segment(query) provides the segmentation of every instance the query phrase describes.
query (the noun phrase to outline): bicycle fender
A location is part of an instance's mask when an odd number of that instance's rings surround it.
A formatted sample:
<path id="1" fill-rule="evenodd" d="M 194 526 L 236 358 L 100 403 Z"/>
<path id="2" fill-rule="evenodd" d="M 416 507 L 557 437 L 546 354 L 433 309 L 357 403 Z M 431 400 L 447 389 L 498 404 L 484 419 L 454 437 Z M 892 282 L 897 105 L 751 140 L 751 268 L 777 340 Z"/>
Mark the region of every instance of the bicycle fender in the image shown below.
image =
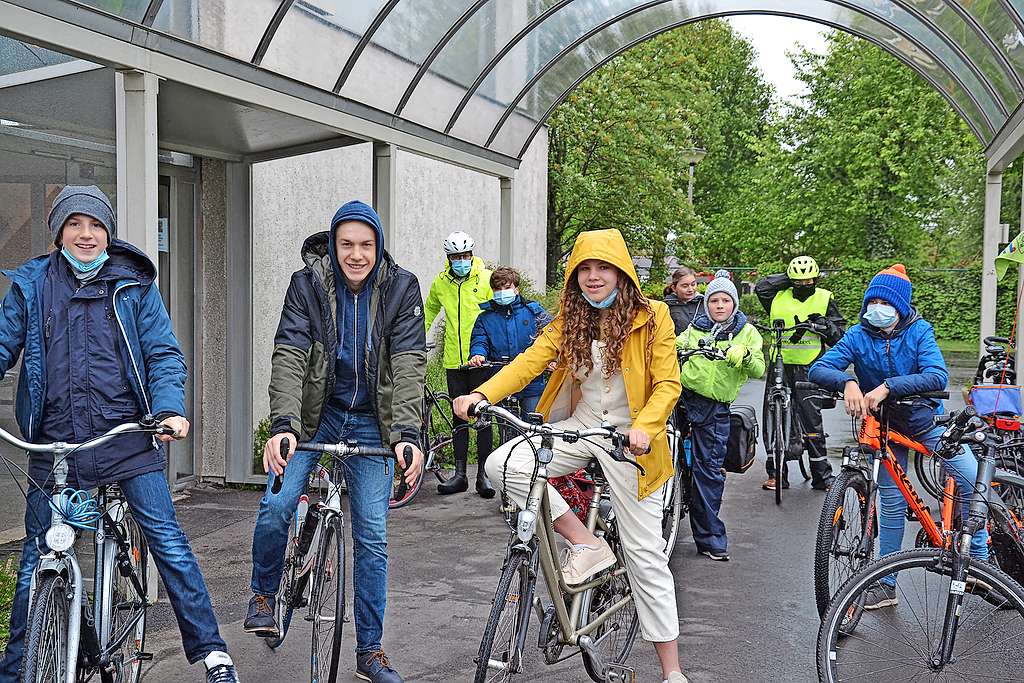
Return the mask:
<path id="1" fill-rule="evenodd" d="M 1016 473 L 1002 469 L 996 468 L 993 478 L 993 482 L 1005 483 L 1024 488 L 1024 477 Z"/>

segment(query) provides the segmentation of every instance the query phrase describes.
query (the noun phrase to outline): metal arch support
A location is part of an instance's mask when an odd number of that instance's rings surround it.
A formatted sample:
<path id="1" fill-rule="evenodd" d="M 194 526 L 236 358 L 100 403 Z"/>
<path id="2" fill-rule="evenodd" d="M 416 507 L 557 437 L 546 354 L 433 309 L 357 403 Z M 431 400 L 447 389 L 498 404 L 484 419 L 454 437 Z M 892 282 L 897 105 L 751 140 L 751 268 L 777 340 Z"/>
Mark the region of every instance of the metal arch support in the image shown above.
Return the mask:
<path id="1" fill-rule="evenodd" d="M 390 0 L 379 10 L 376 16 L 359 40 L 353 51 L 349 56 L 336 82 L 332 92 L 339 94 L 359 58 L 372 39 L 374 34 L 390 13 L 402 0 Z"/>
<path id="2" fill-rule="evenodd" d="M 1003 7 L 1006 12 L 1020 32 L 1024 33 L 1024 16 L 1007 0 L 998 0 L 1000 6 Z"/>
<path id="3" fill-rule="evenodd" d="M 526 36 L 535 28 L 566 5 L 570 4 L 574 0 L 560 0 L 529 22 L 491 58 L 468 89 L 453 113 L 443 133 L 448 134 L 454 126 L 456 121 L 485 78 L 508 53 Z"/>
<path id="4" fill-rule="evenodd" d="M 445 47 L 458 32 L 472 17 L 476 12 L 492 0 L 478 0 L 465 11 L 453 24 L 437 43 L 419 68 L 403 94 L 394 112 L 396 116 L 400 115 L 411 98 L 414 91 L 434 61 Z"/>
<path id="5" fill-rule="evenodd" d="M 960 106 L 947 92 L 926 73 L 901 55 L 894 53 L 878 39 L 867 34 L 833 22 L 810 18 L 806 16 L 790 12 L 761 10 L 754 12 L 722 12 L 691 18 L 660 28 L 622 46 L 601 60 L 582 74 L 555 100 L 538 120 L 532 131 L 527 137 L 517 157 L 521 159 L 525 154 L 537 133 L 559 105 L 588 77 L 594 72 L 622 53 L 642 43 L 666 32 L 701 20 L 748 14 L 753 15 L 761 14 L 779 16 L 812 21 L 856 36 L 870 42 L 898 59 L 927 81 L 934 89 L 940 93 L 961 117 L 983 145 L 985 138 Z"/>
<path id="6" fill-rule="evenodd" d="M 151 0 L 143 16 L 142 25 L 149 27 L 152 25 L 164 2 L 164 0 Z"/>
<path id="7" fill-rule="evenodd" d="M 989 50 L 994 54 L 1005 71 L 1009 73 L 1020 89 L 1024 92 L 1024 82 L 1005 54 L 998 47 L 996 43 L 979 22 L 957 2 L 950 0 L 943 0 L 944 4 L 959 16 L 985 44 Z M 1008 16 L 1013 17 L 1008 11 Z"/>
<path id="8" fill-rule="evenodd" d="M 444 134 L 449 134 L 465 108 L 485 79 L 497 65 L 522 39 L 570 0 L 562 0 L 531 21 L 494 55 L 467 90 L 454 111 L 444 130 Z M 978 102 L 973 94 L 952 71 L 944 61 L 939 59 L 929 50 L 924 49 L 917 40 L 910 36 L 902 29 L 891 24 L 885 18 L 841 0 L 824 0 L 876 21 L 915 44 L 954 77 L 979 108 L 989 126 L 994 128 L 993 123 Z M 957 47 L 954 51 L 979 81 L 1004 116 L 1009 113 L 992 85 L 987 78 L 965 54 Z M 946 44 L 950 44 L 947 35 L 931 22 L 923 22 L 924 28 L 930 31 Z M 653 0 L 641 6 L 645 8 L 672 1 L 670 0 Z M 628 16 L 638 8 L 632 8 L 617 16 Z M 762 10 L 756 13 L 784 13 L 781 11 Z M 807 17 L 794 13 L 787 14 L 796 18 L 808 19 Z M 917 14 L 910 15 L 919 19 Z"/>
<path id="9" fill-rule="evenodd" d="M 251 60 L 251 64 L 260 65 L 267 52 L 274 37 L 284 18 L 294 3 L 294 0 L 282 0 L 267 26 Z"/>

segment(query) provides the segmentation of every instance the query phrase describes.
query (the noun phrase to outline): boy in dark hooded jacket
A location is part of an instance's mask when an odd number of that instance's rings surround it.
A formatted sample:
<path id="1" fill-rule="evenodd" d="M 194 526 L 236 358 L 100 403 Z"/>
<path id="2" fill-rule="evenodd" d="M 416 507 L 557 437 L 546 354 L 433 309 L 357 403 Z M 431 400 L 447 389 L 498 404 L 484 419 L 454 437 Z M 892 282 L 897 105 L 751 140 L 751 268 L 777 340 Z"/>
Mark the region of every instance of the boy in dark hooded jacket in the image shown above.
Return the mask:
<path id="1" fill-rule="evenodd" d="M 406 471 L 406 481 L 413 483 L 422 465 L 419 438 L 426 363 L 425 332 L 422 300 L 416 276 L 396 265 L 384 247 L 382 227 L 377 213 L 365 203 L 351 200 L 337 211 L 328 230 L 309 236 L 300 250 L 306 267 L 294 273 L 286 293 L 272 359 L 270 391 L 271 437 L 264 450 L 264 467 L 271 475 L 261 502 L 253 539 L 252 594 L 244 629 L 265 638 L 278 635 L 274 602 L 281 580 L 288 526 L 319 453 L 296 451 L 287 462 L 281 455 L 281 440 L 333 443 L 351 439 L 364 446 L 379 447 L 383 442 L 394 449 Z M 354 552 L 354 616 L 356 632 L 356 677 L 376 683 L 397 683 L 402 680 L 382 650 L 383 620 L 387 597 L 387 550 L 386 521 L 393 480 L 389 463 L 379 458 L 353 457 L 344 462 L 349 494 Z M 272 492 L 273 481 L 288 468 L 278 494 Z M 412 448 L 412 462 L 405 462 L 405 447 Z"/>
<path id="2" fill-rule="evenodd" d="M 0 376 L 11 368 L 24 350 L 17 397 L 17 421 L 26 441 L 83 443 L 125 423 L 150 415 L 176 431 L 174 437 L 160 436 L 161 441 L 186 438 L 189 428 L 184 406 L 185 363 L 155 282 L 156 270 L 150 259 L 129 243 L 117 240 L 113 208 L 105 194 L 96 186 L 67 186 L 56 196 L 48 220 L 56 250 L 5 273 L 13 283 L 0 308 Z M 220 634 L 200 568 L 175 515 L 165 474 L 166 450 L 146 432 L 122 435 L 103 445 L 77 451 L 69 460 L 68 485 L 84 490 L 117 482 L 149 546 L 178 622 L 188 662 L 205 662 L 208 682 L 227 683 L 239 680 Z M 11 617 L 10 639 L 0 667 L 0 682 L 13 683 L 22 660 L 31 581 L 41 554 L 46 552 L 44 536 L 50 522 L 53 457 L 34 454 L 29 459 L 29 488 L 25 520 L 26 533 Z"/>
<path id="3" fill-rule="evenodd" d="M 809 380 L 832 391 L 843 391 L 847 414 L 862 419 L 888 398 L 898 399 L 912 394 L 945 390 L 949 376 L 931 325 L 922 318 L 911 304 L 912 285 L 902 264 L 896 264 L 876 274 L 865 293 L 859 323 L 850 328 L 839 341 L 810 367 Z M 907 502 L 886 469 L 880 468 L 878 478 L 880 504 L 879 527 L 879 551 L 883 556 L 900 550 L 905 526 Z M 912 406 L 895 405 L 888 408 L 890 428 L 934 450 L 944 429 L 933 422 L 934 415 L 942 411 L 941 402 L 931 399 L 921 399 Z M 978 463 L 966 445 L 957 456 L 943 461 L 943 467 L 955 478 L 961 491 L 974 489 Z M 869 590 L 865 609 L 895 606 L 898 601 L 894 575 L 883 579 Z M 970 555 L 978 559 L 988 559 L 987 532 L 983 527 L 973 538 Z M 908 453 L 906 447 L 890 443 L 902 467 L 906 469 Z M 845 372 L 852 364 L 855 378 Z M 966 515 L 968 502 L 965 496 L 964 511 Z"/>

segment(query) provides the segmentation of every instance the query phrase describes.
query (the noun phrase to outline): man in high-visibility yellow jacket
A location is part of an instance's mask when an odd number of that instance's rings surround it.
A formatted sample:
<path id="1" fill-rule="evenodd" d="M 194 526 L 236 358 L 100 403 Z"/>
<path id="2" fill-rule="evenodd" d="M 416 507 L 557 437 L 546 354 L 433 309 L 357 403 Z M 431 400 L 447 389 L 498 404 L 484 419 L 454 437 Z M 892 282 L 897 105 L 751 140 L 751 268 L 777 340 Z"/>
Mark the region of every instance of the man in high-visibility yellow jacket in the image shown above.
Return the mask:
<path id="1" fill-rule="evenodd" d="M 796 383 L 807 381 L 808 368 L 826 349 L 836 343 L 844 334 L 846 323 L 830 291 L 816 285 L 821 272 L 814 259 L 808 256 L 799 256 L 791 260 L 785 274 L 771 275 L 757 282 L 754 291 L 768 315 L 769 322 L 781 318 L 787 327 L 810 320 L 820 329 L 820 334 L 800 332 L 784 338 L 782 350 L 783 381 L 792 391 L 790 406 L 792 427 L 790 436 L 789 457 L 801 454 L 804 448 L 808 449 L 813 489 L 827 490 L 833 478 L 832 468 L 827 459 L 820 403 L 795 387 Z M 775 471 L 773 458 L 767 458 L 766 469 L 768 477 L 761 488 L 773 490 L 780 485 L 788 489 L 788 467 L 784 465 L 782 474 Z M 765 396 L 775 379 L 775 360 L 773 351 L 769 357 Z M 766 444 L 770 430 L 766 400 L 762 419 Z"/>

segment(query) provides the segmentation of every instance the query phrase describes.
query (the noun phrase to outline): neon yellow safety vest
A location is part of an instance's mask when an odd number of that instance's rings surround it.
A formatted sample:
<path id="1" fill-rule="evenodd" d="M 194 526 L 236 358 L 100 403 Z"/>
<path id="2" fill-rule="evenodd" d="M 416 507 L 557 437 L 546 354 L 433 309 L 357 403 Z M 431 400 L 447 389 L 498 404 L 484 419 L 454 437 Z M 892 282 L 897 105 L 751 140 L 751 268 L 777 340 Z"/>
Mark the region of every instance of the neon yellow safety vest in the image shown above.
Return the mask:
<path id="1" fill-rule="evenodd" d="M 809 316 L 815 313 L 825 316 L 832 295 L 830 291 L 818 287 L 806 301 L 800 301 L 794 297 L 791 289 L 787 288 L 780 291 L 773 299 L 769 314 L 771 320 L 782 319 L 787 327 L 795 325 L 798 318 L 800 322 L 806 321 Z M 822 346 L 820 336 L 806 331 L 797 342 L 790 342 L 793 333 L 788 333 L 783 337 L 782 352 L 783 363 L 790 365 L 810 365 L 821 352 Z"/>

